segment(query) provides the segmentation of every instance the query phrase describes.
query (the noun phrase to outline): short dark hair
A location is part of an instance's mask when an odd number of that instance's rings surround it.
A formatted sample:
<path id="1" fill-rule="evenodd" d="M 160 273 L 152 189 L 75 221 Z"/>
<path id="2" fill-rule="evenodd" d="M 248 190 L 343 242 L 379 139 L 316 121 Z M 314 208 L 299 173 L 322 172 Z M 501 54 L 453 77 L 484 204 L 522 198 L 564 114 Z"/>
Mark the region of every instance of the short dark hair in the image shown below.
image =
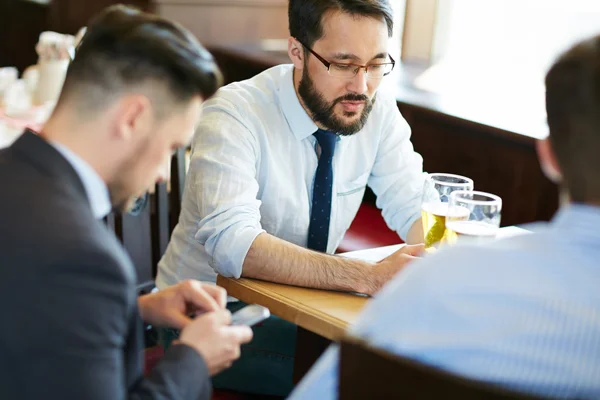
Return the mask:
<path id="1" fill-rule="evenodd" d="M 289 0 L 288 14 L 290 35 L 294 37 L 306 46 L 310 47 L 323 36 L 323 30 L 322 21 L 325 14 L 331 11 L 340 11 L 352 15 L 379 18 L 383 19 L 387 25 L 389 38 L 393 35 L 393 10 L 388 0 Z"/>
<path id="2" fill-rule="evenodd" d="M 147 81 L 164 85 L 172 97 L 166 102 L 153 98 L 163 106 L 161 111 L 165 111 L 165 104 L 186 102 L 197 94 L 205 99 L 213 95 L 222 83 L 221 74 L 212 56 L 195 38 L 190 32 L 175 22 L 122 5 L 110 6 L 92 19 L 69 67 L 59 102 L 72 94 L 77 94 L 78 103 L 83 100 L 83 106 L 97 107 L 106 104 L 110 98 Z"/>
<path id="3" fill-rule="evenodd" d="M 600 202 L 600 196 L 600 35 L 575 45 L 561 56 L 550 69 L 545 79 L 546 89 L 546 105 L 550 141 L 563 175 L 565 185 L 573 202 Z"/>

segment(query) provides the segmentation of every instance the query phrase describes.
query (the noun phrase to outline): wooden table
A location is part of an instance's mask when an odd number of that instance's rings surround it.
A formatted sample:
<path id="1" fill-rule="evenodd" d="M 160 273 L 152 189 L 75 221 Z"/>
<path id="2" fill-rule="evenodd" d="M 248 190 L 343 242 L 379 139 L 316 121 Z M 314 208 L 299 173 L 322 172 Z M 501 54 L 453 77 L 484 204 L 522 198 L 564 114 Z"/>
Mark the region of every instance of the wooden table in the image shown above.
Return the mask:
<path id="1" fill-rule="evenodd" d="M 355 320 L 367 301 L 367 297 L 355 294 L 304 288 L 244 278 L 236 280 L 219 276 L 216 284 L 226 289 L 229 295 L 251 304 L 259 304 L 270 309 L 271 313 L 281 318 L 298 325 L 296 344 L 296 356 L 294 360 L 294 371 L 293 380 L 298 383 L 331 342 L 340 339 L 348 327 Z"/>
<path id="2" fill-rule="evenodd" d="M 342 337 L 349 324 L 353 323 L 368 299 L 364 296 L 339 292 L 311 289 L 298 287 L 244 278 L 236 280 L 219 276 L 216 283 L 226 289 L 229 295 L 251 304 L 259 304 L 270 309 L 271 313 L 330 340 L 336 340 Z"/>
<path id="3" fill-rule="evenodd" d="M 312 289 L 243 278 L 238 280 L 218 276 L 217 284 L 226 289 L 229 295 L 251 304 L 259 304 L 270 309 L 271 313 L 281 318 L 298 325 L 296 344 L 296 356 L 294 362 L 294 382 L 299 382 L 304 375 L 328 346 L 331 342 L 341 338 L 351 323 L 355 321 L 367 301 L 368 297 L 356 294 L 332 291 Z M 342 255 L 367 260 L 378 260 L 397 250 L 402 244 L 352 252 Z"/>

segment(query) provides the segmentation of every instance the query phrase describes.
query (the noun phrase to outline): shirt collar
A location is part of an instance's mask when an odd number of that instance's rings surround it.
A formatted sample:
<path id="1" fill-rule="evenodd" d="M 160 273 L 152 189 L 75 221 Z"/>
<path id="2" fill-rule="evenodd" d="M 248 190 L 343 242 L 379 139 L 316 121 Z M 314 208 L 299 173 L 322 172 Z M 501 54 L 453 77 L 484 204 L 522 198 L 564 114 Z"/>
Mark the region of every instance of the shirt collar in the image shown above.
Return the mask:
<path id="1" fill-rule="evenodd" d="M 316 132 L 318 128 L 312 119 L 305 110 L 301 104 L 295 89 L 294 84 L 293 76 L 295 68 L 290 65 L 288 69 L 284 74 L 281 85 L 279 89 L 281 108 L 291 130 L 296 138 L 300 141 L 311 136 Z"/>
<path id="2" fill-rule="evenodd" d="M 596 242 L 600 241 L 600 210 L 600 206 L 596 206 L 578 203 L 571 203 L 562 207 L 553 219 L 552 224 L 556 230 L 567 231 L 582 237 L 586 240 L 591 240 Z"/>
<path id="3" fill-rule="evenodd" d="M 55 142 L 49 142 L 71 165 L 78 175 L 82 182 L 86 192 L 94 216 L 98 219 L 105 217 L 111 210 L 111 203 L 108 189 L 104 181 L 90 165 L 75 153 L 62 144 Z"/>

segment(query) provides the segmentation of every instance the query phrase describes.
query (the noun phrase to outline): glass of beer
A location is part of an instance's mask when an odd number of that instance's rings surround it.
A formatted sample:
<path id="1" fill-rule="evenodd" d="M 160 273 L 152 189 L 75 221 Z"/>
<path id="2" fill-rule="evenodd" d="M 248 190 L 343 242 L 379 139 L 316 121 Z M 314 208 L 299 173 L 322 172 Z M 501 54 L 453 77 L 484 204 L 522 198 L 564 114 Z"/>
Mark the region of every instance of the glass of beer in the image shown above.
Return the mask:
<path id="1" fill-rule="evenodd" d="M 424 184 L 422 207 L 422 216 L 425 248 L 437 247 L 439 243 L 443 242 L 446 235 L 446 219 L 449 209 L 448 205 L 450 194 L 456 191 L 463 190 L 472 191 L 474 187 L 473 180 L 464 176 L 442 173 L 435 173 L 429 175 Z M 468 215 L 468 210 L 455 209 L 458 213 L 457 218 L 461 216 L 466 219 Z"/>
<path id="2" fill-rule="evenodd" d="M 451 244 L 464 239 L 469 239 L 477 241 L 494 238 L 499 230 L 501 217 L 502 200 L 499 196 L 485 192 L 475 191 L 455 191 L 450 195 L 448 216 L 446 218 L 446 241 Z M 468 211 L 467 218 L 464 218 L 465 209 Z M 457 218 L 457 213 L 462 213 L 463 216 Z"/>

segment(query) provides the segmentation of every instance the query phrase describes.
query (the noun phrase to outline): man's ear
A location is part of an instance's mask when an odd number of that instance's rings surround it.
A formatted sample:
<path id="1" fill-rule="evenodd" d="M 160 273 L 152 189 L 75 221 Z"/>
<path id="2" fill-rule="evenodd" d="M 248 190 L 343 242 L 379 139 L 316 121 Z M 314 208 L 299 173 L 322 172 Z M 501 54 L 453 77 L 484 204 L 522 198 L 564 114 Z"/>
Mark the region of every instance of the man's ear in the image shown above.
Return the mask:
<path id="1" fill-rule="evenodd" d="M 114 134 L 121 140 L 129 141 L 138 139 L 148 133 L 154 121 L 154 113 L 151 102 L 146 96 L 139 94 L 125 95 L 116 103 L 114 110 Z"/>
<path id="2" fill-rule="evenodd" d="M 293 37 L 288 37 L 288 54 L 296 69 L 301 70 L 304 68 L 304 48 L 300 42 Z"/>
<path id="3" fill-rule="evenodd" d="M 562 173 L 560 167 L 558 163 L 549 138 L 541 140 L 536 141 L 536 148 L 541 168 L 545 175 L 549 179 L 553 182 L 559 184 L 562 180 Z"/>

